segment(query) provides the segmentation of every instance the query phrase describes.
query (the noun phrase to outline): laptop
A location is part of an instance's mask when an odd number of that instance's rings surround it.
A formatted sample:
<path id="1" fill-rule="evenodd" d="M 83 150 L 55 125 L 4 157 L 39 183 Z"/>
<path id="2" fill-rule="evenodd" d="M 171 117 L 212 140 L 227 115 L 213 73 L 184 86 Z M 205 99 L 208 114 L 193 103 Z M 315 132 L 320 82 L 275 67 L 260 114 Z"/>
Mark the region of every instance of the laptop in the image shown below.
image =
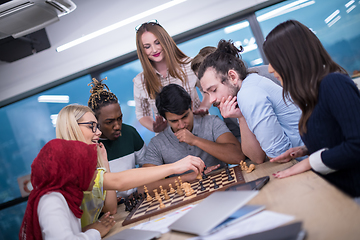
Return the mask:
<path id="1" fill-rule="evenodd" d="M 199 235 L 208 235 L 218 230 L 252 215 L 264 209 L 265 207 L 261 205 L 246 205 L 247 202 L 257 195 L 258 191 L 219 191 L 212 194 L 197 205 L 169 226 L 169 229 L 176 231 L 184 232 Z"/>

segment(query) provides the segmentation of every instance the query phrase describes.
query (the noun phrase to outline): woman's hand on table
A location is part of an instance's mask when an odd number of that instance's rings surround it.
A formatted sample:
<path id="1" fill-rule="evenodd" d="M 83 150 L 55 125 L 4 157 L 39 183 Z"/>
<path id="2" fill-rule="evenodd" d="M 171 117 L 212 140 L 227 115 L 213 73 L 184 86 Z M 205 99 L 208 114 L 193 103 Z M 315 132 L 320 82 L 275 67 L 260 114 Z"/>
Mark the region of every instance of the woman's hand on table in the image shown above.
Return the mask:
<path id="1" fill-rule="evenodd" d="M 307 158 L 287 169 L 273 174 L 274 177 L 277 178 L 283 178 L 287 177 L 301 173 L 305 172 L 311 169 L 311 166 L 309 162 L 309 158 Z"/>
<path id="2" fill-rule="evenodd" d="M 296 158 L 304 156 L 308 154 L 308 150 L 307 150 L 306 146 L 298 146 L 300 147 L 295 147 L 288 150 L 282 154 L 274 158 L 270 159 L 270 162 L 273 162 L 284 163 Z"/>

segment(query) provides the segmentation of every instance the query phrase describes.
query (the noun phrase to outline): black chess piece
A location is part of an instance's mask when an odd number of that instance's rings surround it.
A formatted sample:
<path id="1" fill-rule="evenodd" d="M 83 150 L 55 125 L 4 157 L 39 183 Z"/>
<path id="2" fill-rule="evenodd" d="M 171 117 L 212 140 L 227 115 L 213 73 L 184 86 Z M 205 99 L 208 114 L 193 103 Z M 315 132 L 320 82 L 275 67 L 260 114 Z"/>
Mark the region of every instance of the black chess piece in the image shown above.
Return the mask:
<path id="1" fill-rule="evenodd" d="M 228 181 L 230 181 L 234 179 L 234 178 L 231 174 L 230 172 L 227 173 L 228 177 Z"/>
<path id="2" fill-rule="evenodd" d="M 206 179 L 207 177 L 207 176 L 203 170 L 202 175 L 202 179 Z"/>
<path id="3" fill-rule="evenodd" d="M 225 170 L 228 177 L 228 181 L 230 181 L 234 179 L 233 175 L 232 177 L 228 166 L 227 164 L 225 167 Z"/>
<path id="4" fill-rule="evenodd" d="M 129 199 L 127 198 L 125 198 L 124 203 L 125 207 L 125 211 L 129 211 L 130 213 L 131 209 L 131 204 Z"/>
<path id="5" fill-rule="evenodd" d="M 225 171 L 228 172 L 229 171 L 229 167 L 227 163 L 225 166 Z"/>
<path id="6" fill-rule="evenodd" d="M 133 195 L 135 198 L 135 199 L 139 200 L 139 195 L 137 189 L 133 194 Z"/>
<path id="7" fill-rule="evenodd" d="M 135 207 L 137 205 L 138 201 L 138 199 L 134 197 L 134 194 L 133 196 L 133 206 Z"/>
<path id="8" fill-rule="evenodd" d="M 215 179 L 213 179 L 214 189 L 215 189 L 219 188 L 219 184 L 218 186 Z"/>
<path id="9" fill-rule="evenodd" d="M 204 191 L 206 189 L 203 185 L 202 181 L 199 181 L 200 187 L 200 191 Z"/>
<path id="10" fill-rule="evenodd" d="M 140 193 L 139 196 L 140 201 L 142 201 L 144 199 L 142 193 Z M 144 194 L 145 194 L 145 193 L 144 192 Z"/>
<path id="11" fill-rule="evenodd" d="M 134 198 L 133 197 L 129 199 L 130 205 L 130 211 L 134 208 L 136 204 L 135 205 Z"/>

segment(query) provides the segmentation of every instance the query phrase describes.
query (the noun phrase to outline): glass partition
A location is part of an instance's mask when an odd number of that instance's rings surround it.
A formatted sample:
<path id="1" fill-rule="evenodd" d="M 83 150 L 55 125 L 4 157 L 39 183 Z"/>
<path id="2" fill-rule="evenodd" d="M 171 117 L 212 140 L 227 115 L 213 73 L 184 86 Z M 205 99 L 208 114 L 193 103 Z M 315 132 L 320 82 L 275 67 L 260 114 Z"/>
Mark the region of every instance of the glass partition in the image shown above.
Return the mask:
<path id="1" fill-rule="evenodd" d="M 355 70 L 360 70 L 360 2 L 352 0 L 335 0 L 331 1 L 325 0 L 292 0 L 290 1 L 285 1 L 267 8 L 257 11 L 255 14 L 263 32 L 264 37 L 278 24 L 289 19 L 297 20 L 304 24 L 313 30 L 333 59 L 336 62 L 347 70 L 351 77 Z"/>

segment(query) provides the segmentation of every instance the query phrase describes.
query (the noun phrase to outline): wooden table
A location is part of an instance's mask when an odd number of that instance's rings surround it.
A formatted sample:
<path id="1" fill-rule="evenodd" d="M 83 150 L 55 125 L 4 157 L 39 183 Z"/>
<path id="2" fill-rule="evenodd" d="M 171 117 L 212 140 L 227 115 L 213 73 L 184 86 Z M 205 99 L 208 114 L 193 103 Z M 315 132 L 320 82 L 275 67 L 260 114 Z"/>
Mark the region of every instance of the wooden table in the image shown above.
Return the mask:
<path id="1" fill-rule="evenodd" d="M 267 210 L 292 215 L 296 217 L 296 221 L 303 221 L 303 227 L 307 233 L 307 239 L 321 240 L 338 239 L 360 239 L 360 207 L 349 197 L 341 192 L 317 175 L 311 171 L 283 179 L 277 179 L 272 176 L 272 173 L 288 168 L 295 163 L 295 161 L 283 164 L 266 162 L 257 166 L 255 170 L 251 173 L 243 172 L 244 177 L 247 182 L 265 176 L 270 176 L 270 182 L 262 188 L 257 196 L 252 199 L 248 204 L 258 204 L 265 205 Z M 124 203 L 118 207 L 118 212 L 115 216 L 116 224 L 106 236 L 110 236 L 124 229 L 133 227 L 143 222 L 160 217 L 160 215 L 122 227 L 121 223 L 129 213 L 124 211 Z M 182 240 L 193 236 L 188 234 L 173 232 L 169 232 L 162 235 L 161 240 Z"/>

